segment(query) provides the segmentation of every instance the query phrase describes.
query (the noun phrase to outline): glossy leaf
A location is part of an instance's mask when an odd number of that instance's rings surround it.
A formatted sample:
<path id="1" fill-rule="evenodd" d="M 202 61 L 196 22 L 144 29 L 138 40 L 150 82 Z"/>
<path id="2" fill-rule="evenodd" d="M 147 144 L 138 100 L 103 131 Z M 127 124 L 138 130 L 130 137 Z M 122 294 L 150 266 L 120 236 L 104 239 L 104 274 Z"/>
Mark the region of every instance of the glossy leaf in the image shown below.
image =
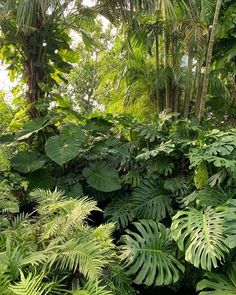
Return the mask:
<path id="1" fill-rule="evenodd" d="M 97 162 L 92 164 L 88 167 L 84 168 L 82 173 L 86 180 L 88 184 L 97 190 L 105 192 L 109 192 L 113 191 L 118 190 L 121 188 L 119 176 L 116 170 L 105 163 L 99 162 Z"/>

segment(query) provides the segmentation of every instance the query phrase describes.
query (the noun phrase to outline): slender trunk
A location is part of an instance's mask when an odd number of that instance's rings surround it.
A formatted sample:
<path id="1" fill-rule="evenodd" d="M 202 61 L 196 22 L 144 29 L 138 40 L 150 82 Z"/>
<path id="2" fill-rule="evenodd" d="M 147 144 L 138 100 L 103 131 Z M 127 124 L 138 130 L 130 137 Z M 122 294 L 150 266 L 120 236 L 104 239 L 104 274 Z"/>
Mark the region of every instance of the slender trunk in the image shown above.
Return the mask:
<path id="1" fill-rule="evenodd" d="M 192 81 L 192 71 L 193 61 L 193 57 L 192 53 L 189 53 L 188 57 L 188 61 L 187 78 L 187 84 L 185 89 L 184 100 L 184 118 L 188 118 L 189 114 L 190 104 L 193 84 Z"/>
<path id="2" fill-rule="evenodd" d="M 35 106 L 35 102 L 39 99 L 40 95 L 40 89 L 38 83 L 38 76 L 37 69 L 35 66 L 35 62 L 34 58 L 29 57 L 27 64 L 27 74 L 28 80 L 27 84 L 28 88 L 27 95 L 27 102 L 29 106 L 29 110 L 28 112 L 31 118 L 34 118 L 39 116 L 38 112 Z"/>
<path id="3" fill-rule="evenodd" d="M 201 95 L 202 86 L 201 71 L 201 60 L 200 57 L 197 63 L 196 72 L 196 89 L 195 106 L 195 117 L 197 117 L 199 112 L 200 107 Z"/>
<path id="4" fill-rule="evenodd" d="M 163 59 L 164 69 L 167 70 L 168 64 L 168 57 L 169 47 L 167 35 L 166 15 L 166 10 L 165 3 L 163 0 L 162 5 L 162 13 L 164 22 L 163 35 L 163 45 L 164 43 Z M 165 101 L 164 106 L 166 109 L 170 109 L 171 108 L 170 101 L 170 94 L 171 96 L 170 89 L 170 85 L 169 80 L 167 77 L 165 84 Z"/>
<path id="5" fill-rule="evenodd" d="M 215 11 L 210 38 L 208 46 L 207 54 L 206 59 L 206 64 L 205 73 L 201 98 L 200 107 L 198 115 L 198 119 L 199 121 L 202 117 L 204 113 L 206 99 L 209 81 L 210 68 L 211 64 L 213 48 L 215 38 L 216 34 L 216 31 L 218 23 L 219 15 L 222 3 L 222 0 L 217 0 Z"/>
<path id="6" fill-rule="evenodd" d="M 176 113 L 178 113 L 179 97 L 179 92 L 178 85 L 175 89 L 174 93 L 173 104 L 173 111 Z"/>
<path id="7" fill-rule="evenodd" d="M 160 107 L 160 99 L 158 85 L 159 68 L 159 43 L 158 28 L 156 28 L 155 35 L 155 56 L 156 72 L 155 88 L 156 94 L 156 107 L 157 114 L 158 116 L 161 110 Z"/>

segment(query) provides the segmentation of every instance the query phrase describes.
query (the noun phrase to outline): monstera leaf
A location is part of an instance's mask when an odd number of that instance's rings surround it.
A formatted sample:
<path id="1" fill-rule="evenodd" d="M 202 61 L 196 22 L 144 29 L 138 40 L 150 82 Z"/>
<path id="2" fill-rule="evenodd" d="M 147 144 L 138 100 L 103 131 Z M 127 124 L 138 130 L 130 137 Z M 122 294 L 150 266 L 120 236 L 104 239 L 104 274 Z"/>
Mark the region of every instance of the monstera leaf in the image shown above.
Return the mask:
<path id="1" fill-rule="evenodd" d="M 119 230 L 124 228 L 128 226 L 128 225 L 134 218 L 135 217 L 134 212 L 132 205 L 127 196 L 123 196 L 125 197 L 114 198 L 106 207 L 104 211 L 104 216 L 108 223 L 109 222 L 115 222 L 116 224 L 116 228 Z"/>
<path id="2" fill-rule="evenodd" d="M 50 159 L 51 159 L 59 165 L 62 165 L 67 162 L 75 158 L 79 153 L 81 146 L 83 143 L 85 139 L 85 135 L 84 134 L 80 128 L 76 126 L 71 124 L 72 125 L 67 125 L 63 128 L 61 130 L 60 135 L 57 135 L 49 138 L 46 143 L 45 148 L 46 153 Z"/>
<path id="3" fill-rule="evenodd" d="M 199 295 L 235 295 L 236 293 L 236 262 L 233 262 L 225 275 L 217 273 L 208 273 L 206 274 L 204 279 L 197 284 L 197 292 L 201 291 L 200 292 Z"/>
<path id="4" fill-rule="evenodd" d="M 127 274 L 133 276 L 135 284 L 144 284 L 148 286 L 152 285 L 159 286 L 172 284 L 178 281 L 182 272 L 184 272 L 184 266 L 178 261 L 174 255 L 176 251 L 175 245 L 172 240 L 168 229 L 166 229 L 164 225 L 151 220 L 141 220 L 132 224 L 137 228 L 135 232 L 128 230 L 126 231 L 126 235 L 122 236 L 121 241 L 124 245 L 121 248 L 121 259 L 124 260 L 124 265 L 127 269 Z"/>
<path id="5" fill-rule="evenodd" d="M 33 172 L 43 167 L 46 162 L 46 160 L 40 153 L 32 151 L 22 151 L 24 152 L 19 152 L 12 160 L 12 167 L 16 170 L 22 173 L 26 173 Z"/>
<path id="6" fill-rule="evenodd" d="M 145 181 L 144 183 L 134 189 L 131 195 L 130 201 L 133 205 L 136 217 L 140 219 L 152 219 L 156 221 L 159 221 L 165 218 L 172 210 L 171 205 L 172 199 L 171 195 L 166 193 L 157 183 L 149 181 Z"/>
<path id="7" fill-rule="evenodd" d="M 86 180 L 89 185 L 97 190 L 105 192 L 109 192 L 113 191 L 118 190 L 121 188 L 119 176 L 116 170 L 105 163 L 97 162 L 92 164 L 88 167 L 84 168 L 82 173 Z"/>
<path id="8" fill-rule="evenodd" d="M 216 212 L 212 207 L 207 207 L 204 211 L 200 211 L 194 208 L 187 208 L 178 212 L 173 218 L 171 229 L 173 238 L 177 243 L 181 251 L 185 251 L 185 259 L 196 267 L 210 271 L 224 261 L 225 257 L 229 250 L 226 244 L 226 238 L 223 234 L 223 228 L 224 214 L 221 212 Z"/>
<path id="9" fill-rule="evenodd" d="M 23 127 L 18 133 L 17 131 L 16 138 L 18 140 L 23 140 L 29 138 L 33 133 L 37 133 L 40 130 L 44 128 L 45 124 L 45 118 L 36 118 L 26 123 Z"/>

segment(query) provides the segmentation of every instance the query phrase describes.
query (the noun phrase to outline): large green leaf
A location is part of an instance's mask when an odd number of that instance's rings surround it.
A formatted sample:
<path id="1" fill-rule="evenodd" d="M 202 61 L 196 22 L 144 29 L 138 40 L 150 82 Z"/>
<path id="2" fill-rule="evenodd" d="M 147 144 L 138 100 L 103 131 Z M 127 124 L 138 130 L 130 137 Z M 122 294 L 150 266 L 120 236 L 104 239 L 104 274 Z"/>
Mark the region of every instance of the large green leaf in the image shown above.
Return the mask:
<path id="1" fill-rule="evenodd" d="M 157 183 L 149 182 L 151 181 L 146 181 L 146 182 L 135 188 L 132 193 L 130 201 L 133 205 L 135 214 L 137 218 L 146 219 L 152 219 L 156 221 L 159 221 L 165 218 L 169 214 L 167 213 L 172 211 L 171 204 L 172 199 L 170 195 L 169 195 L 162 189 L 160 187 Z"/>
<path id="2" fill-rule="evenodd" d="M 33 172 L 43 167 L 46 162 L 46 160 L 40 153 L 32 151 L 21 151 L 23 152 L 19 152 L 16 156 L 13 157 L 12 162 L 12 167 L 16 170 L 22 173 L 26 173 Z"/>
<path id="3" fill-rule="evenodd" d="M 105 163 L 99 162 L 97 162 L 92 164 L 88 167 L 84 168 L 82 173 L 86 180 L 89 185 L 97 190 L 105 192 L 109 192 L 113 191 L 118 190 L 121 188 L 119 176 L 116 170 Z"/>
<path id="4" fill-rule="evenodd" d="M 234 248 L 236 247 L 236 201 L 235 199 L 232 199 L 228 200 L 225 213 L 224 224 L 224 232 L 227 236 L 227 237 L 226 241 L 228 246 L 233 249 Z"/>
<path id="5" fill-rule="evenodd" d="M 85 136 L 82 130 L 78 127 L 74 125 L 65 125 L 61 130 L 61 131 L 60 135 L 57 135 L 49 138 L 46 143 L 45 148 L 46 153 L 50 159 L 51 159 L 59 165 L 62 165 L 67 162 L 75 158 L 79 153 L 81 146 L 85 140 Z"/>
<path id="6" fill-rule="evenodd" d="M 179 280 L 181 272 L 184 272 L 184 266 L 176 259 L 174 255 L 176 251 L 175 245 L 172 240 L 168 229 L 166 229 L 164 225 L 151 220 L 143 220 L 134 223 L 136 230 L 135 232 L 128 230 L 126 235 L 122 236 L 121 241 L 125 245 L 121 246 L 121 257 L 127 270 L 127 274 L 134 276 L 134 282 L 137 284 L 144 284 L 148 286 L 153 285 L 157 286 L 173 284 Z"/>
<path id="7" fill-rule="evenodd" d="M 220 274 L 216 273 L 208 273 L 205 275 L 205 279 L 204 279 L 197 284 L 197 291 L 200 291 L 199 295 L 235 295 L 236 293 L 236 262 L 233 262 L 227 272 L 227 275 Z"/>
<path id="8" fill-rule="evenodd" d="M 36 118 L 26 123 L 20 131 L 16 133 L 16 139 L 19 140 L 23 140 L 29 138 L 33 133 L 37 133 L 40 130 L 44 128 L 45 124 L 45 118 Z"/>
<path id="9" fill-rule="evenodd" d="M 104 216 L 108 223 L 109 222 L 115 222 L 116 224 L 116 228 L 120 230 L 121 229 L 127 227 L 130 222 L 134 219 L 134 211 L 132 207 L 132 205 L 127 196 L 123 196 L 125 197 L 119 197 L 112 199 L 112 200 L 106 207 L 104 211 Z"/>
<path id="10" fill-rule="evenodd" d="M 27 174 L 27 176 L 26 177 L 29 182 L 28 191 L 38 188 L 45 189 L 51 189 L 53 188 L 55 184 L 56 178 L 52 176 L 48 170 L 49 169 L 41 169 L 31 173 Z"/>
<path id="11" fill-rule="evenodd" d="M 174 216 L 171 228 L 173 237 L 177 243 L 181 251 L 185 251 L 185 259 L 196 267 L 211 271 L 213 267 L 215 268 L 225 259 L 225 255 L 229 252 L 225 239 L 227 238 L 223 234 L 223 226 L 224 214 L 221 212 L 216 212 L 212 207 L 208 207 L 203 211 L 199 211 L 194 208 L 187 208 L 184 210 L 180 211 Z"/>

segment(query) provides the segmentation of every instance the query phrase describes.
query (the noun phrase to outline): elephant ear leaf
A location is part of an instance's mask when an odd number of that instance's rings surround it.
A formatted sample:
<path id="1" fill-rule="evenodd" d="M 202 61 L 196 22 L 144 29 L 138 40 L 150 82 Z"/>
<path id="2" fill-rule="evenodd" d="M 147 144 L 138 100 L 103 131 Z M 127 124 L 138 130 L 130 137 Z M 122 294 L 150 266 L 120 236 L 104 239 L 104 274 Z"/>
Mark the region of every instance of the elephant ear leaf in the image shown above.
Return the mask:
<path id="1" fill-rule="evenodd" d="M 119 176 L 116 170 L 105 163 L 97 162 L 92 164 L 88 167 L 84 168 L 82 173 L 86 180 L 89 185 L 99 191 L 106 192 L 111 192 L 117 190 L 119 190 L 121 187 Z"/>
<path id="2" fill-rule="evenodd" d="M 121 245 L 121 258 L 124 262 L 124 265 L 127 270 L 128 275 L 134 276 L 134 283 L 149 286 L 153 285 L 156 286 L 169 285 L 178 281 L 182 272 L 184 272 L 184 267 L 182 264 L 174 255 L 176 251 L 176 247 L 171 238 L 169 230 L 163 224 L 150 220 L 141 220 L 138 222 L 133 223 L 135 231 L 127 230 L 125 235 L 121 238 L 122 247 Z"/>
<path id="3" fill-rule="evenodd" d="M 22 173 L 26 173 L 33 172 L 43 167 L 46 162 L 46 160 L 40 153 L 32 151 L 22 151 L 13 157 L 12 162 L 12 167 L 17 171 Z"/>
<path id="4" fill-rule="evenodd" d="M 23 140 L 29 138 L 32 134 L 36 133 L 45 127 L 45 118 L 36 118 L 26 123 L 21 130 L 19 130 L 16 134 L 16 140 Z"/>
<path id="5" fill-rule="evenodd" d="M 57 163 L 58 165 L 62 165 L 67 162 L 75 158 L 79 153 L 81 146 L 83 143 L 85 139 L 85 135 L 82 130 L 78 127 L 74 125 L 70 124 L 72 125 L 67 125 L 61 129 L 61 131 L 60 135 L 57 135 L 49 138 L 46 143 L 45 148 L 46 153 L 50 159 Z"/>

